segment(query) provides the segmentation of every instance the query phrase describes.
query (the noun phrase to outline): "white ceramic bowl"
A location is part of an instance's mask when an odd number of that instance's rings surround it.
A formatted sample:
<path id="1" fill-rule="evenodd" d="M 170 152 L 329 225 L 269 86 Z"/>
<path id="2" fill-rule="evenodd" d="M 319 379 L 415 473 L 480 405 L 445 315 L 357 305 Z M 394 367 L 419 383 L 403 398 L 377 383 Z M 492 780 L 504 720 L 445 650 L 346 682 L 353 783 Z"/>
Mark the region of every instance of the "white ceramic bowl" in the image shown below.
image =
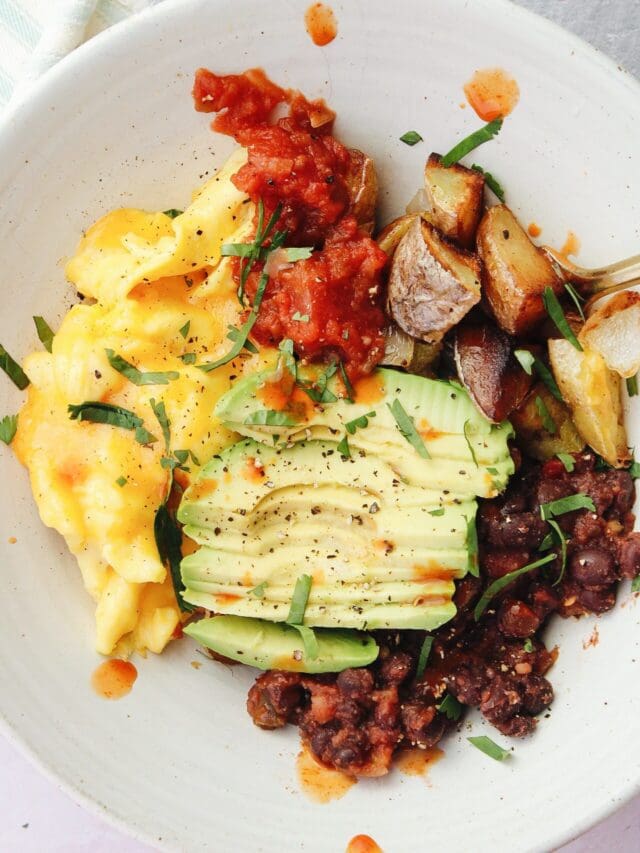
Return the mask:
<path id="1" fill-rule="evenodd" d="M 277 82 L 326 98 L 339 114 L 338 132 L 349 143 L 373 153 L 381 172 L 383 218 L 399 213 L 418 187 L 426 153 L 447 148 L 480 124 L 470 109 L 460 109 L 462 85 L 477 67 L 503 66 L 518 79 L 522 100 L 498 139 L 478 152 L 478 161 L 499 176 L 521 220 L 541 223 L 545 241 L 558 245 L 571 227 L 582 240 L 581 262 L 596 265 L 639 251 L 640 91 L 636 83 L 583 43 L 503 0 L 346 0 L 334 3 L 340 36 L 323 50 L 312 45 L 302 23 L 307 0 L 189 0 L 167 2 L 85 45 L 46 76 L 0 130 L 0 221 L 2 225 L 2 302 L 0 340 L 20 358 L 36 343 L 31 314 L 58 320 L 73 297 L 63 278 L 62 260 L 72 252 L 81 230 L 110 208 L 127 205 L 161 209 L 184 206 L 191 192 L 231 151 L 230 140 L 210 133 L 206 116 L 195 114 L 189 97 L 194 68 L 204 64 L 224 73 L 262 65 Z M 585 829 L 638 790 L 640 778 L 640 680 L 637 676 L 640 613 L 625 587 L 615 611 L 599 620 L 600 644 L 583 650 L 593 622 L 554 622 L 549 641 L 560 643 L 561 655 L 551 674 L 558 698 L 534 737 L 520 743 L 511 762 L 494 763 L 466 743 L 467 729 L 445 742 L 446 757 L 425 780 L 393 774 L 383 780 L 360 783 L 342 799 L 321 807 L 300 794 L 293 765 L 298 741 L 294 730 L 268 734 L 256 729 L 243 708 L 252 673 L 211 664 L 195 671 L 190 641 L 175 643 L 164 655 L 138 662 L 140 675 L 131 696 L 114 704 L 93 695 L 88 679 L 98 660 L 92 649 L 93 608 L 61 539 L 40 524 L 25 473 L 7 450 L 0 448 L 0 548 L 2 555 L 2 618 L 0 622 L 0 707 L 7 730 L 76 797 L 140 837 L 168 849 L 341 851 L 355 833 L 370 833 L 387 852 L 414 850 L 495 851 L 547 850 Z M 1 382 L 0 413 L 15 411 L 20 395 Z M 408 129 L 420 130 L 426 142 L 410 149 L 397 139 Z M 640 444 L 637 416 L 631 423 L 631 443 Z M 473 732 L 493 732 L 473 716 Z"/>

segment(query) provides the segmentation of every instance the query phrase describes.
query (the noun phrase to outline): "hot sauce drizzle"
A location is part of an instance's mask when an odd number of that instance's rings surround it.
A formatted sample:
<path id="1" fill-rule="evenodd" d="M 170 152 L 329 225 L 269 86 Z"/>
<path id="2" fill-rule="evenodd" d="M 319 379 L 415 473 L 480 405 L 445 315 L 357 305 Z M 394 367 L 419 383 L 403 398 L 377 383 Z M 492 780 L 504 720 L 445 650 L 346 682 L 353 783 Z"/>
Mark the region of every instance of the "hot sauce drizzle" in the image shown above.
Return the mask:
<path id="1" fill-rule="evenodd" d="M 482 120 L 489 122 L 499 117 L 504 117 L 513 111 L 519 100 L 519 88 L 516 80 L 500 68 L 489 68 L 476 71 L 472 77 L 464 86 L 464 91 L 470 105 Z"/>
<path id="2" fill-rule="evenodd" d="M 99 665 L 94 672 L 91 679 L 93 689 L 101 697 L 107 699 L 119 699 L 128 694 L 137 678 L 137 669 L 131 662 L 118 659 L 110 659 Z"/>
<path id="3" fill-rule="evenodd" d="M 352 786 L 356 783 L 356 779 L 339 771 L 326 768 L 317 762 L 306 746 L 303 745 L 297 759 L 297 769 L 301 788 L 308 797 L 317 802 L 324 803 L 343 797 Z"/>
<path id="4" fill-rule="evenodd" d="M 346 848 L 346 853 L 383 853 L 382 849 L 370 836 L 363 834 L 359 834 L 351 839 Z"/>
<path id="5" fill-rule="evenodd" d="M 336 17 L 331 7 L 319 2 L 309 6 L 305 14 L 305 27 L 314 44 L 318 46 L 325 46 L 334 40 L 338 33 Z"/>

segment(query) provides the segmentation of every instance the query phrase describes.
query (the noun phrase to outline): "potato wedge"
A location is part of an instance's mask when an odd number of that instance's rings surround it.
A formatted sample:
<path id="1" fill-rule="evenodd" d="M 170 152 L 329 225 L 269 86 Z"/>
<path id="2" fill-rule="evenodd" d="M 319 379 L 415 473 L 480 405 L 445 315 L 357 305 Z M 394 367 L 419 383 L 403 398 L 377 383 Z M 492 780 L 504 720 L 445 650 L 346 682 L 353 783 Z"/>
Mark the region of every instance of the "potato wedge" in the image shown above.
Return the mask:
<path id="1" fill-rule="evenodd" d="M 621 401 L 621 378 L 609 369 L 601 355 L 594 350 L 586 349 L 581 352 L 565 339 L 551 339 L 548 343 L 550 360 L 554 376 L 562 394 L 571 411 L 576 428 L 584 440 L 612 466 L 619 468 L 628 465 L 631 459 L 628 448 Z"/>
<path id="2" fill-rule="evenodd" d="M 544 319 L 546 314 L 542 299 L 543 290 L 550 285 L 557 293 L 562 289 L 563 283 L 546 254 L 533 244 L 509 208 L 504 205 L 498 205 L 489 209 L 484 215 L 478 228 L 477 239 L 478 252 L 484 264 L 483 291 L 492 312 L 501 328 L 513 335 L 523 335 L 530 331 Z"/>
<path id="3" fill-rule="evenodd" d="M 416 340 L 394 324 L 384 329 L 385 341 L 385 352 L 381 364 L 385 366 L 400 367 L 411 373 L 419 375 L 431 375 L 436 361 L 442 349 L 442 343 L 430 344 Z"/>
<path id="4" fill-rule="evenodd" d="M 576 453 L 584 448 L 585 442 L 577 431 L 568 408 L 557 400 L 548 390 L 543 383 L 538 383 L 532 389 L 519 409 L 511 413 L 510 420 L 516 432 L 516 443 L 529 456 L 540 461 L 546 461 L 561 452 L 568 453 Z M 540 398 L 555 426 L 555 432 L 548 431 L 544 425 L 538 398 Z"/>
<path id="5" fill-rule="evenodd" d="M 378 235 L 376 240 L 380 248 L 390 256 L 392 256 L 401 240 L 405 235 L 413 223 L 419 218 L 419 214 L 406 214 L 391 221 Z"/>
<path id="6" fill-rule="evenodd" d="M 513 355 L 512 342 L 508 335 L 488 320 L 481 325 L 462 324 L 455 329 L 454 356 L 458 376 L 477 408 L 492 422 L 499 423 L 506 419 L 512 411 L 521 405 L 532 384 L 532 378 L 522 368 Z"/>
<path id="7" fill-rule="evenodd" d="M 361 228 L 369 234 L 373 233 L 375 222 L 375 214 L 378 192 L 378 181 L 374 161 L 358 149 L 350 149 L 350 166 L 345 178 L 350 198 L 349 212 L 355 217 Z"/>
<path id="8" fill-rule="evenodd" d="M 579 339 L 582 344 L 600 353 L 608 367 L 624 378 L 629 378 L 637 374 L 640 369 L 640 293 L 633 291 L 624 291 L 615 295 L 591 313 L 579 335 Z"/>
<path id="9" fill-rule="evenodd" d="M 442 166 L 440 154 L 432 153 L 427 160 L 424 174 L 426 190 L 431 204 L 434 223 L 445 235 L 465 248 L 470 249 L 475 245 L 476 232 L 483 208 L 485 179 L 481 173 L 458 164 L 448 167 Z"/>
<path id="10" fill-rule="evenodd" d="M 480 299 L 481 266 L 476 256 L 453 245 L 430 223 L 416 218 L 398 245 L 392 261 L 388 285 L 388 311 L 397 324 L 407 333 L 428 343 L 438 343 L 448 330 L 457 324 Z"/>

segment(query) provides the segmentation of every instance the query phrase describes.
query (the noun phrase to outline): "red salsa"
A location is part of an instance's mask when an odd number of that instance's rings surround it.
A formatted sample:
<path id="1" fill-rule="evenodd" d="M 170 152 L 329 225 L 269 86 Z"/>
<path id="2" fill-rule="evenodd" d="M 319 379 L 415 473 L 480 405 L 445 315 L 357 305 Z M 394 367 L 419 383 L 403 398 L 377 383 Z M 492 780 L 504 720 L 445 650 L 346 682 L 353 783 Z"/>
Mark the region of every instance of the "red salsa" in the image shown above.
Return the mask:
<path id="1" fill-rule="evenodd" d="M 275 345 L 285 338 L 291 338 L 300 357 L 317 360 L 341 357 L 352 381 L 370 372 L 383 357 L 382 271 L 388 257 L 362 229 L 352 214 L 349 180 L 353 167 L 352 153 L 332 135 L 334 115 L 321 100 L 309 102 L 301 93 L 276 87 L 259 68 L 237 75 L 218 76 L 202 68 L 196 74 L 193 96 L 197 110 L 218 113 L 212 124 L 213 129 L 232 136 L 249 151 L 247 163 L 233 176 L 233 183 L 256 203 L 262 199 L 266 221 L 280 204 L 282 210 L 276 228 L 287 231 L 286 246 L 312 246 L 315 250 L 311 258 L 282 266 L 271 275 L 252 335 L 259 343 Z M 254 296 L 262 265 L 256 264 L 246 287 L 250 299 Z M 272 122 L 273 109 L 286 103 L 287 115 Z M 236 260 L 235 275 L 239 279 L 240 265 Z"/>

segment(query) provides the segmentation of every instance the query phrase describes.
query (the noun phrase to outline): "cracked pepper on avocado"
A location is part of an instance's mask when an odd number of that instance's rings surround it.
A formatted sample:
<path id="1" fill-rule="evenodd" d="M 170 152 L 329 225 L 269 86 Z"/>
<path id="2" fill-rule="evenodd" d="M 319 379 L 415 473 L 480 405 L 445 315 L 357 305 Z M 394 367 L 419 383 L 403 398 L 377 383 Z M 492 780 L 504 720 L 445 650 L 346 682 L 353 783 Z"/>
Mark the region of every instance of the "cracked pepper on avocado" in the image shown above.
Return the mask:
<path id="1" fill-rule="evenodd" d="M 635 464 L 629 451 L 622 415 L 622 394 L 636 395 L 640 354 L 635 336 L 640 296 L 628 291 L 596 305 L 586 318 L 582 282 L 568 279 L 549 251 L 534 245 L 504 201 L 506 191 L 492 174 L 459 161 L 502 129 L 499 117 L 425 164 L 424 185 L 406 214 L 376 230 L 377 177 L 372 159 L 333 137 L 334 115 L 325 103 L 279 87 L 258 70 L 223 77 L 200 69 L 193 91 L 196 110 L 216 113 L 212 129 L 234 137 L 240 147 L 183 211 L 115 210 L 87 230 L 65 272 L 81 296 L 54 334 L 43 317 L 34 318 L 44 349 L 26 357 L 23 368 L 1 347 L 0 366 L 28 396 L 19 414 L 0 420 L 0 437 L 27 467 L 42 520 L 64 536 L 96 604 L 96 647 L 105 656 L 159 651 L 185 633 L 220 657 L 264 670 L 250 690 L 247 707 L 255 723 L 268 730 L 294 723 L 317 761 L 355 776 L 384 775 L 401 745 L 434 746 L 475 705 L 503 736 L 527 735 L 554 696 L 546 675 L 559 652 L 545 648 L 542 631 L 553 612 L 566 617 L 610 610 L 623 577 L 640 589 L 640 534 L 632 532 Z M 486 736 L 469 739 L 489 756 L 502 761 L 510 751 Z M 423 141 L 411 130 L 399 138 L 409 146 Z"/>

